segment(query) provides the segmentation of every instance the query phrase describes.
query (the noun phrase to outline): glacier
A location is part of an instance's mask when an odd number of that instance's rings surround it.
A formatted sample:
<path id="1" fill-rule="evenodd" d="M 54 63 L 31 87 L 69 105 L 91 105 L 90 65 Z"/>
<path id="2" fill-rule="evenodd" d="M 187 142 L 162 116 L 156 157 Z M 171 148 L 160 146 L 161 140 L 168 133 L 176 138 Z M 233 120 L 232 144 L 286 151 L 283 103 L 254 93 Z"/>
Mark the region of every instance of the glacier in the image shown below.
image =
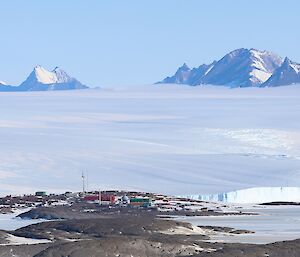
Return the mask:
<path id="1" fill-rule="evenodd" d="M 228 203 L 264 203 L 280 201 L 296 202 L 300 202 L 300 187 L 253 187 L 255 188 L 250 188 L 233 191 L 219 194 L 203 195 L 195 195 L 185 196 L 191 199 L 195 199 L 203 201 L 225 202 Z"/>
<path id="2" fill-rule="evenodd" d="M 97 89 L 66 91 L 20 92 L 0 92 L 0 194 L 22 194 L 42 190 L 52 192 L 81 191 L 81 174 L 84 169 L 88 174 L 88 189 L 123 189 L 149 191 L 177 195 L 208 195 L 260 187 L 300 187 L 300 87 L 296 85 L 287 87 L 230 89 L 222 87 L 187 87 L 163 85 L 159 87 L 150 85 L 133 87 L 104 87 Z"/>

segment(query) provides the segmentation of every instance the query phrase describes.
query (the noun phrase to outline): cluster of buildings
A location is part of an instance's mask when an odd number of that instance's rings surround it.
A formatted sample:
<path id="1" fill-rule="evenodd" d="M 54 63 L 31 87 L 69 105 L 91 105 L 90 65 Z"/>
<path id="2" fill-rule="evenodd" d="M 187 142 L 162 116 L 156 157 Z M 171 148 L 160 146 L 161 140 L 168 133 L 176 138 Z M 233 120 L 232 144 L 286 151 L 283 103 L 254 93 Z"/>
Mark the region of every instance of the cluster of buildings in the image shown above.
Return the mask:
<path id="1" fill-rule="evenodd" d="M 91 203 L 97 203 L 101 205 L 117 206 L 124 207 L 139 207 L 148 208 L 152 207 L 153 197 L 152 197 L 148 194 L 133 192 L 111 191 L 97 192 L 93 191 L 95 192 L 89 192 L 84 194 L 82 200 Z"/>
<path id="2" fill-rule="evenodd" d="M 39 191 L 33 195 L 13 196 L 12 195 L 0 198 L 0 213 L 7 213 L 12 211 L 12 209 L 41 206 L 48 206 L 67 205 L 71 206 L 75 203 L 91 204 L 117 208 L 145 208 L 154 209 L 161 212 L 187 212 L 191 213 L 204 212 L 222 212 L 228 207 L 218 203 L 214 203 L 168 196 L 159 194 L 139 192 L 121 191 L 101 191 L 79 192 L 66 192 L 63 194 L 47 194 L 47 192 Z"/>
<path id="3" fill-rule="evenodd" d="M 86 193 L 82 199 L 87 202 L 92 203 L 96 203 L 102 205 L 138 208 L 146 208 L 155 209 L 161 212 L 187 212 L 191 213 L 204 212 L 222 212 L 229 207 L 218 203 L 214 203 L 184 198 L 168 196 L 159 194 L 138 192 L 112 191 L 106 191 L 104 192 L 92 192 Z"/>
<path id="4" fill-rule="evenodd" d="M 53 194 L 47 195 L 47 193 L 45 192 L 37 192 L 33 195 L 31 194 L 27 195 L 17 196 L 8 195 L 4 197 L 0 197 L 0 213 L 4 214 L 7 213 L 11 213 L 14 209 L 29 208 L 40 206 L 59 205 L 63 205 L 68 204 L 67 197 L 63 194 Z"/>

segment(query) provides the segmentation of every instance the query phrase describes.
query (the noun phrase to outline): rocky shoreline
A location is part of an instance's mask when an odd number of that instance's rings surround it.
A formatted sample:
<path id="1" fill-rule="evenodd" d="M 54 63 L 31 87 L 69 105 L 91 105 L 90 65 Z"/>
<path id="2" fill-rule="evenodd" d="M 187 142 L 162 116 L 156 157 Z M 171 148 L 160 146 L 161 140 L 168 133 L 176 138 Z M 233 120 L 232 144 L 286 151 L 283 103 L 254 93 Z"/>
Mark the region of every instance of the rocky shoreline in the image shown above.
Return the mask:
<path id="1" fill-rule="evenodd" d="M 238 230 L 228 227 L 202 226 L 196 227 L 188 223 L 170 219 L 175 214 L 170 212 L 172 216 L 164 215 L 154 210 L 125 208 L 117 210 L 111 208 L 103 209 L 98 212 L 92 209 L 97 206 L 89 205 L 75 205 L 69 206 L 38 207 L 20 215 L 23 218 L 46 218 L 52 220 L 31 225 L 12 231 L 2 231 L 1 237 L 0 256 L 13 257 L 85 257 L 104 256 L 113 257 L 117 256 L 128 257 L 158 257 L 195 256 L 202 257 L 206 256 L 213 257 L 259 257 L 263 256 L 278 257 L 300 257 L 300 240 L 281 242 L 263 245 L 227 243 L 228 244 L 207 242 L 211 235 L 217 233 L 240 234 L 253 232 L 245 230 Z M 46 240 L 45 243 L 14 245 L 7 241 L 10 236 L 33 240 Z M 221 215 L 211 212 L 205 215 Z"/>

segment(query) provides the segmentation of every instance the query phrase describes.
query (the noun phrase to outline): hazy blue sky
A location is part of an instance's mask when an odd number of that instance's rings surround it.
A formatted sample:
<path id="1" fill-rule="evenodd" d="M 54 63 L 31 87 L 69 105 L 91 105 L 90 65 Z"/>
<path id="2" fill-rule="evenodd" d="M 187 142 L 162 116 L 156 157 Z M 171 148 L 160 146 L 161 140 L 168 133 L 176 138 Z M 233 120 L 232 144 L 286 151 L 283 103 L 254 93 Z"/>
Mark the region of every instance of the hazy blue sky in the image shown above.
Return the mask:
<path id="1" fill-rule="evenodd" d="M 174 72 L 178 66 L 185 62 L 192 67 L 218 59 L 231 50 L 242 47 L 264 49 L 273 51 L 284 57 L 288 56 L 293 60 L 300 62 L 299 44 L 300 40 L 300 1 L 296 0 L 253 0 L 249 1 L 231 0 L 184 0 L 180 1 L 162 0 L 143 1 L 141 0 L 121 1 L 107 0 L 53 0 L 49 1 L 25 0 L 3 0 L 0 4 L 1 13 L 0 18 L 1 45 L 0 50 L 0 79 L 9 83 L 18 84 L 24 79 L 36 64 L 40 64 L 50 69 L 60 66 L 87 85 L 94 86 L 128 84 L 146 84 L 154 82 Z"/>

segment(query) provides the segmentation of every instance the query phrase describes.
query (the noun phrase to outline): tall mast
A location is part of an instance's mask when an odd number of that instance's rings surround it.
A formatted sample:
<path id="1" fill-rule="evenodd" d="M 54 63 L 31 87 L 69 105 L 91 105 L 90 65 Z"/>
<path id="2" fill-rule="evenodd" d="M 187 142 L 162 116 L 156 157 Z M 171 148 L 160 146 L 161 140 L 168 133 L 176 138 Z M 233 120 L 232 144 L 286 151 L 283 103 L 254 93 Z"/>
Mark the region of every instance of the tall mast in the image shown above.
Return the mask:
<path id="1" fill-rule="evenodd" d="M 84 194 L 85 190 L 85 176 L 83 170 L 82 172 L 82 191 Z"/>

